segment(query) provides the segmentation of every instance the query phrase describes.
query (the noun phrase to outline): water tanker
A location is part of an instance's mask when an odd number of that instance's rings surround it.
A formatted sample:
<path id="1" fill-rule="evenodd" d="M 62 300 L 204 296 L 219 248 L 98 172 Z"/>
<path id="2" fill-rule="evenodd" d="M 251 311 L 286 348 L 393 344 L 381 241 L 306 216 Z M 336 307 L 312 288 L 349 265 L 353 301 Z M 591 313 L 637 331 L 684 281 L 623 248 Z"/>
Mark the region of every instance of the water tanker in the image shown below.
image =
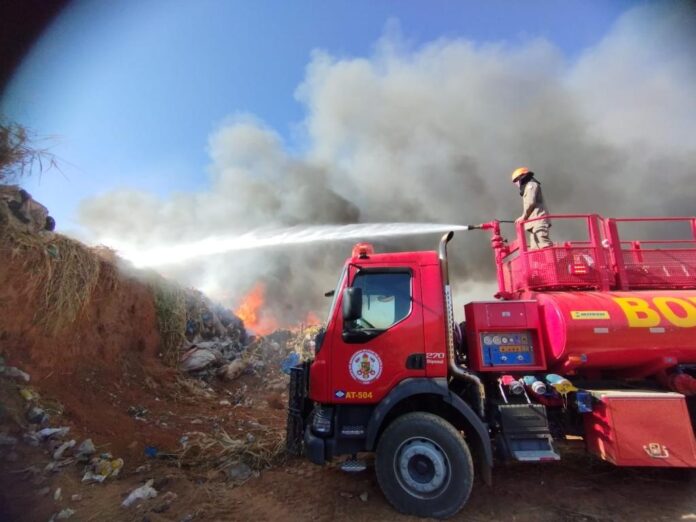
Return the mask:
<path id="1" fill-rule="evenodd" d="M 601 370 L 604 374 L 640 378 L 655 374 L 659 371 L 679 364 L 696 363 L 696 290 L 672 290 L 666 291 L 647 290 L 639 292 L 553 292 L 532 294 L 538 303 L 543 325 L 543 338 L 547 364 L 550 370 L 563 373 L 584 373 Z"/>
<path id="2" fill-rule="evenodd" d="M 691 231 L 688 239 L 627 240 L 618 235 L 623 220 L 590 215 L 544 216 L 552 222 L 554 244 L 534 251 L 526 247 L 525 222 L 516 224 L 516 240 L 508 242 L 501 234 L 498 220 L 466 228 L 491 230 L 498 285 L 496 300 L 465 303 L 463 323 L 455 323 L 446 248 L 454 233 L 443 235 L 437 251 L 376 253 L 371 244 L 359 243 L 343 266 L 323 330 L 317 335 L 315 358 L 292 369 L 289 394 L 288 448 L 318 464 L 346 455 L 341 467 L 346 471 L 365 470 L 366 464 L 356 458 L 360 452 L 375 452 L 376 478 L 387 499 L 403 513 L 434 517 L 450 517 L 465 504 L 472 487 L 475 468 L 489 485 L 493 479 L 493 466 L 509 461 L 537 463 L 560 460 L 569 440 L 582 441 L 588 451 L 613 465 L 696 468 L 696 442 L 693 427 L 696 416 L 696 218 L 635 219 L 641 227 L 655 221 L 669 230 L 680 221 Z M 562 242 L 556 224 L 570 219 L 586 225 L 586 237 Z"/>

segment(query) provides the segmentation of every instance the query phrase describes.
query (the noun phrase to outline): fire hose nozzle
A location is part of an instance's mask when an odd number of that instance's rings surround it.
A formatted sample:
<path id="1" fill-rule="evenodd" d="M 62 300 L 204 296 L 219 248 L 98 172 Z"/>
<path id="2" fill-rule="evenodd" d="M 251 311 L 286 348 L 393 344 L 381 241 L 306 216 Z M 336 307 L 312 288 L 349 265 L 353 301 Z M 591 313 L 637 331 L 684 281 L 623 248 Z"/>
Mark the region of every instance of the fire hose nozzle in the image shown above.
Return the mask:
<path id="1" fill-rule="evenodd" d="M 488 230 L 495 229 L 496 227 L 497 221 L 491 221 L 489 222 L 483 223 L 476 226 L 476 228 L 483 230 Z"/>

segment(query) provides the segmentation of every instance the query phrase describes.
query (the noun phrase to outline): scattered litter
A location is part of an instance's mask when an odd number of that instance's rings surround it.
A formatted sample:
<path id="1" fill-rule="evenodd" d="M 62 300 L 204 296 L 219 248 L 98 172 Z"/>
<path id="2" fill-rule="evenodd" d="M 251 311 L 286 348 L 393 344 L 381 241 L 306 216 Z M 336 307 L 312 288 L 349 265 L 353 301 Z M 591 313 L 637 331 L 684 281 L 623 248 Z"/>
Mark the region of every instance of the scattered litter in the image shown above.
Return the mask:
<path id="1" fill-rule="evenodd" d="M 199 371 L 218 361 L 219 357 L 216 353 L 210 350 L 201 349 L 194 347 L 181 356 L 181 369 L 188 372 L 194 372 Z"/>
<path id="2" fill-rule="evenodd" d="M 92 442 L 91 438 L 86 438 L 80 445 L 77 449 L 76 454 L 78 459 L 82 459 L 87 458 L 96 453 L 96 448 Z"/>
<path id="3" fill-rule="evenodd" d="M 157 457 L 159 452 L 157 448 L 153 446 L 146 446 L 144 452 L 147 457 L 151 458 L 155 458 Z"/>
<path id="4" fill-rule="evenodd" d="M 223 406 L 227 406 L 231 405 L 231 402 L 228 400 L 224 399 L 220 401 L 219 400 L 219 405 Z"/>
<path id="5" fill-rule="evenodd" d="M 54 460 L 60 460 L 63 456 L 66 450 L 73 448 L 76 444 L 76 440 L 71 440 L 67 442 L 66 442 L 59 446 L 59 448 L 54 451 L 53 456 Z"/>
<path id="6" fill-rule="evenodd" d="M 247 465 L 243 463 L 239 463 L 234 465 L 233 465 L 226 470 L 227 478 L 236 485 L 240 485 L 247 481 L 253 474 L 253 470 Z"/>
<path id="7" fill-rule="evenodd" d="M 149 413 L 148 409 L 142 406 L 130 406 L 128 409 L 128 414 L 138 420 L 142 419 Z"/>
<path id="8" fill-rule="evenodd" d="M 7 377 L 17 379 L 23 380 L 25 382 L 30 382 L 30 375 L 27 373 L 15 367 L 3 366 L 2 369 L 2 374 Z"/>
<path id="9" fill-rule="evenodd" d="M 56 518 L 58 520 L 63 520 L 71 518 L 76 512 L 76 511 L 69 508 L 66 508 L 59 512 Z"/>
<path id="10" fill-rule="evenodd" d="M 42 424 L 46 423 L 49 419 L 49 415 L 41 408 L 36 406 L 32 406 L 26 413 L 26 417 L 29 422 L 33 424 Z"/>
<path id="11" fill-rule="evenodd" d="M 152 486 L 155 480 L 150 479 L 142 486 L 130 492 L 128 496 L 122 503 L 122 507 L 129 507 L 136 502 L 142 500 L 146 500 L 150 498 L 154 498 L 157 496 L 157 492 Z"/>
<path id="12" fill-rule="evenodd" d="M 53 498 L 56 501 L 60 501 L 62 498 L 62 490 L 60 487 L 56 489 L 54 493 Z"/>
<path id="13" fill-rule="evenodd" d="M 368 501 L 368 493 L 366 492 L 362 492 L 359 497 L 361 501 L 366 502 Z"/>
<path id="14" fill-rule="evenodd" d="M 82 481 L 88 483 L 95 482 L 102 483 L 109 477 L 114 478 L 118 476 L 125 462 L 121 458 L 115 459 L 108 453 L 94 458 L 90 461 L 90 465 L 83 476 Z"/>
<path id="15" fill-rule="evenodd" d="M 40 398 L 37 392 L 30 387 L 23 387 L 19 389 L 19 393 L 25 401 L 30 402 L 36 401 Z"/>
<path id="16" fill-rule="evenodd" d="M 30 446 L 37 447 L 40 443 L 38 434 L 34 432 L 28 432 L 23 434 L 22 438 L 25 443 Z"/>
<path id="17" fill-rule="evenodd" d="M 290 369 L 300 363 L 300 357 L 298 353 L 293 351 L 281 363 L 281 371 L 286 374 L 290 374 Z"/>
<path id="18" fill-rule="evenodd" d="M 82 499 L 83 498 L 81 494 L 73 494 L 71 497 L 71 501 L 76 502 L 80 502 Z"/>
<path id="19" fill-rule="evenodd" d="M 40 440 L 44 441 L 52 438 L 60 438 L 65 436 L 70 431 L 70 427 L 63 427 L 59 428 L 45 428 L 36 433 Z"/>
<path id="20" fill-rule="evenodd" d="M 236 379 L 245 371 L 247 367 L 247 363 L 240 358 L 233 361 L 223 366 L 220 371 L 221 376 L 228 381 L 232 381 Z"/>

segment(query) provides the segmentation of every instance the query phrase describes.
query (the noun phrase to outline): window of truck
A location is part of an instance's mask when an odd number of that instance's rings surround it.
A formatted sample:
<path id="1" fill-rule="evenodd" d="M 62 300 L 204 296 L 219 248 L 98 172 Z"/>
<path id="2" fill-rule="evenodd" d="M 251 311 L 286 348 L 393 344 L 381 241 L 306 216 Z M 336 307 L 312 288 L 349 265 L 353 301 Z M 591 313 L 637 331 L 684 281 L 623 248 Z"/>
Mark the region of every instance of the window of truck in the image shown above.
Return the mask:
<path id="1" fill-rule="evenodd" d="M 356 275 L 352 287 L 362 288 L 362 317 L 350 325 L 353 330 L 369 328 L 384 330 L 389 328 L 402 320 L 409 315 L 411 308 L 411 275 L 409 271 L 399 272 L 381 272 L 361 271 Z"/>

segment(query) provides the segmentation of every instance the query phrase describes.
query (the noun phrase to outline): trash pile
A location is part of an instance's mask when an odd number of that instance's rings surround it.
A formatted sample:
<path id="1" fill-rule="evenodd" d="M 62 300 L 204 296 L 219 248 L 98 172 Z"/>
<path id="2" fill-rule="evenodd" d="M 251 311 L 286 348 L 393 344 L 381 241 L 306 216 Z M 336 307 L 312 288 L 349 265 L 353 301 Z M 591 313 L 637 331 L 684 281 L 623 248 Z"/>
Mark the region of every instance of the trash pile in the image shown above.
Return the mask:
<path id="1" fill-rule="evenodd" d="M 185 340 L 181 343 L 180 369 L 192 376 L 208 381 L 215 377 L 230 381 L 235 380 L 243 374 L 256 374 L 263 377 L 267 383 L 272 376 L 278 379 L 279 375 L 269 375 L 268 369 L 281 369 L 285 374 L 289 373 L 289 368 L 314 355 L 314 339 L 319 329 L 318 325 L 300 330 L 279 330 L 265 337 L 249 336 L 245 330 L 243 322 L 229 310 L 214 304 L 200 292 L 193 290 L 185 290 L 186 320 Z"/>
<path id="2" fill-rule="evenodd" d="M 244 355 L 249 340 L 242 321 L 229 310 L 213 303 L 198 290 L 189 289 L 184 292 L 185 322 L 185 329 L 180 348 L 179 366 L 181 370 L 195 377 L 208 380 L 216 376 L 229 380 L 235 380 L 247 367 Z"/>

